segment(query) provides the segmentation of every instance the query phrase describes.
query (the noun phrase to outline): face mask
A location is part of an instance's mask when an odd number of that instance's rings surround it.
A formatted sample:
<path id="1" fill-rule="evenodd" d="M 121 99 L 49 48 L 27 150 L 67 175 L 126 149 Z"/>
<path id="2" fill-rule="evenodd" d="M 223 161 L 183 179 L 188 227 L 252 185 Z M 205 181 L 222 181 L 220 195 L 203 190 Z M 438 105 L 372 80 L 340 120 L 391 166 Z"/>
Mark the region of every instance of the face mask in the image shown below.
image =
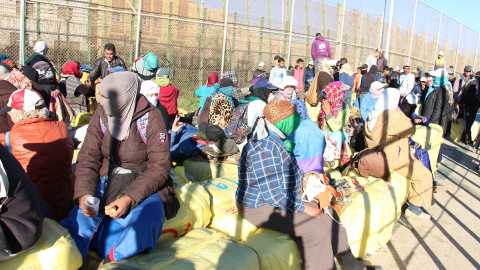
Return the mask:
<path id="1" fill-rule="evenodd" d="M 286 87 L 284 90 L 285 93 L 290 96 L 291 95 L 292 95 L 295 89 L 296 88 L 290 87 Z"/>
<path id="2" fill-rule="evenodd" d="M 146 97 L 147 99 L 152 105 L 157 106 L 158 102 L 158 97 L 156 96 L 152 96 L 154 97 Z"/>

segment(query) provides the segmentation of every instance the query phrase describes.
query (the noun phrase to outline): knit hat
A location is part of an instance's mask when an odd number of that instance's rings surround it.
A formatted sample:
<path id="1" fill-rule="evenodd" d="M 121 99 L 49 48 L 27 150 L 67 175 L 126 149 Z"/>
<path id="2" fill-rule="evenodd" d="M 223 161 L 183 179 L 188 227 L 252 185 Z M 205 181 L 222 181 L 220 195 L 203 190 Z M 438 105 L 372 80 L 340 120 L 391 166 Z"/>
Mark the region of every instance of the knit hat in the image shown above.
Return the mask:
<path id="1" fill-rule="evenodd" d="M 124 67 L 120 66 L 116 66 L 116 67 L 107 68 L 107 69 L 110 73 L 121 72 L 126 71 Z"/>
<path id="2" fill-rule="evenodd" d="M 155 70 L 151 71 L 144 68 L 144 65 L 145 59 L 141 57 L 138 57 L 134 62 L 132 68 L 132 72 L 137 73 L 138 77 L 142 80 L 150 80 L 154 78 L 155 78 Z"/>
<path id="3" fill-rule="evenodd" d="M 32 81 L 36 83 L 38 82 L 38 80 L 39 76 L 37 71 L 31 67 L 29 66 L 22 66 L 19 71 L 27 78 Z"/>
<path id="4" fill-rule="evenodd" d="M 266 120 L 270 122 L 270 123 L 274 125 L 278 122 L 282 120 L 287 118 L 296 112 L 295 107 L 296 106 L 286 100 L 274 100 L 267 104 L 263 112 Z"/>
<path id="5" fill-rule="evenodd" d="M 149 53 L 144 56 L 143 68 L 150 71 L 155 71 L 158 67 L 158 59 L 156 55 L 152 53 Z"/>

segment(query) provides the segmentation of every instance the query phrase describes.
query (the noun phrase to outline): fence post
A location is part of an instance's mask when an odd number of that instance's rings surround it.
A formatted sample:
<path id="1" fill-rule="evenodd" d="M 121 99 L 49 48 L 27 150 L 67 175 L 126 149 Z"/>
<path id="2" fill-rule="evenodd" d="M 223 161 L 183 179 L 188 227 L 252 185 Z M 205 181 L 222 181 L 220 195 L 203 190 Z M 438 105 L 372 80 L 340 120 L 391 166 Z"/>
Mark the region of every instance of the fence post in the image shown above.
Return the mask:
<path id="1" fill-rule="evenodd" d="M 356 63 L 354 68 L 359 67 L 361 62 L 360 57 L 360 51 L 361 35 L 363 27 L 363 13 L 364 13 L 363 9 L 361 9 L 359 15 L 358 14 L 359 24 L 358 31 L 357 31 L 354 32 L 356 36 L 355 37 L 355 42 L 357 46 L 356 45 L 355 54 L 355 63 Z M 353 28 L 356 29 L 358 28 Z"/>
<path id="2" fill-rule="evenodd" d="M 201 31 L 200 50 L 200 68 L 199 73 L 200 81 L 204 80 L 204 69 L 205 49 L 205 36 L 206 32 L 205 28 L 205 24 L 201 24 Z M 203 12 L 203 20 L 206 20 L 207 14 L 207 9 L 203 7 L 202 6 Z"/>
<path id="3" fill-rule="evenodd" d="M 475 49 L 474 60 L 473 67 L 475 70 L 477 59 L 477 55 L 480 39 L 480 32 L 477 38 L 476 51 Z M 478 71 L 478 67 L 476 70 Z"/>
<path id="4" fill-rule="evenodd" d="M 19 47 L 20 45 L 19 52 L 19 61 L 20 65 L 24 65 L 24 63 L 25 57 L 24 59 L 25 51 L 25 22 L 26 16 L 25 12 L 26 12 L 25 8 L 26 8 L 25 0 L 21 0 L 20 3 L 20 42 Z"/>
<path id="5" fill-rule="evenodd" d="M 142 4 L 142 0 L 139 0 L 139 4 L 137 8 L 137 29 L 136 42 L 135 59 L 139 56 L 140 49 L 140 45 L 141 27 L 141 16 Z"/>
<path id="6" fill-rule="evenodd" d="M 440 35 L 441 26 L 443 17 L 443 12 L 441 12 L 440 15 L 440 19 L 437 32 L 437 39 L 435 47 L 434 62 L 433 60 L 434 64 L 436 60 L 438 55 L 438 51 Z"/>
<path id="7" fill-rule="evenodd" d="M 390 6 L 389 21 L 387 34 L 386 49 L 385 54 L 385 58 L 390 61 L 389 57 L 390 47 L 391 32 L 393 17 L 393 12 L 394 4 L 395 0 L 391 0 Z"/>
<path id="8" fill-rule="evenodd" d="M 454 72 L 456 72 L 457 68 L 457 63 L 458 57 L 460 46 L 461 37 L 463 25 L 461 22 L 460 28 L 459 37 L 456 50 L 456 55 L 455 59 Z"/>
<path id="9" fill-rule="evenodd" d="M 343 34 L 344 30 L 345 16 L 346 4 L 346 0 L 344 0 L 344 2 L 342 8 L 342 20 L 341 25 L 340 42 L 340 47 L 338 53 L 338 59 L 342 58 L 341 57 L 342 48 L 343 42 Z"/>
<path id="10" fill-rule="evenodd" d="M 325 36 L 325 28 L 326 30 L 325 25 L 325 0 L 322 0 L 322 5 L 321 3 L 322 11 L 322 35 Z"/>
<path id="11" fill-rule="evenodd" d="M 92 53 L 91 49 L 92 45 L 92 15 L 93 11 L 89 9 L 87 12 L 88 12 L 88 23 L 87 36 L 88 34 L 87 43 L 87 58 L 88 64 L 91 64 L 91 57 Z M 93 0 L 89 0 L 89 5 L 87 6 L 91 7 L 92 1 Z M 130 63 L 132 62 L 131 60 Z"/>
<path id="12" fill-rule="evenodd" d="M 66 22 L 66 42 L 67 58 L 67 62 L 70 62 L 70 29 L 69 25 L 70 19 L 70 7 L 66 7 L 67 11 L 66 19 L 65 24 Z M 67 4 L 69 4 L 69 1 L 66 1 Z"/>
<path id="13" fill-rule="evenodd" d="M 264 61 L 263 56 L 263 41 L 264 31 L 263 33 L 264 28 L 264 24 L 265 18 L 263 17 L 261 17 L 261 29 L 259 41 L 259 49 L 260 47 L 259 56 L 259 61 Z"/>
<path id="14" fill-rule="evenodd" d="M 134 47 L 133 38 L 134 34 L 135 20 L 134 21 L 135 16 L 133 13 L 131 16 L 130 33 L 130 37 L 129 42 L 130 40 L 129 55 L 129 62 L 130 64 L 133 63 L 133 45 Z M 132 7 L 133 11 L 135 11 L 133 7 L 135 6 L 135 0 L 132 0 Z M 89 18 L 89 30 L 91 26 L 90 25 L 91 23 Z M 90 60 L 90 55 L 89 57 L 89 62 Z"/>
<path id="15" fill-rule="evenodd" d="M 416 16 L 417 12 L 418 0 L 416 0 L 415 4 L 414 15 L 413 19 L 412 30 L 409 43 L 411 44 L 409 44 L 408 61 L 406 62 L 410 62 L 412 49 L 413 41 L 414 32 L 415 28 Z"/>
<path id="16" fill-rule="evenodd" d="M 305 0 L 305 14 L 306 24 L 307 36 L 310 37 L 310 29 L 308 17 L 308 0 Z M 306 38 L 306 43 L 305 41 L 306 47 L 305 55 L 308 57 L 309 53 L 309 40 L 310 39 Z M 305 60 L 307 60 L 306 58 Z"/>
<path id="17" fill-rule="evenodd" d="M 290 64 L 291 52 L 292 35 L 293 29 L 294 14 L 295 0 L 292 0 L 292 9 L 290 23 L 289 35 L 288 52 L 287 63 Z"/>
<path id="18" fill-rule="evenodd" d="M 238 16 L 237 12 L 235 13 L 234 14 L 234 25 L 232 39 L 232 45 L 231 49 L 232 53 L 231 58 L 231 70 L 235 69 L 236 49 L 236 35 L 237 27 L 236 29 L 237 24 L 237 20 Z"/>
<path id="19" fill-rule="evenodd" d="M 222 57 L 221 70 L 221 74 L 225 73 L 224 72 L 225 59 L 226 49 L 227 31 L 228 16 L 228 12 L 229 0 L 226 0 L 225 9 L 224 27 L 223 40 Z"/>
<path id="20" fill-rule="evenodd" d="M 172 27 L 173 20 L 169 19 L 168 31 L 167 44 L 167 69 L 169 69 L 170 70 L 172 66 L 172 44 L 173 42 L 172 35 L 173 30 L 172 29 L 173 25 Z M 169 15 L 170 19 L 172 17 L 173 9 L 173 2 L 170 0 L 169 3 Z M 178 26 L 178 21 L 177 24 Z"/>

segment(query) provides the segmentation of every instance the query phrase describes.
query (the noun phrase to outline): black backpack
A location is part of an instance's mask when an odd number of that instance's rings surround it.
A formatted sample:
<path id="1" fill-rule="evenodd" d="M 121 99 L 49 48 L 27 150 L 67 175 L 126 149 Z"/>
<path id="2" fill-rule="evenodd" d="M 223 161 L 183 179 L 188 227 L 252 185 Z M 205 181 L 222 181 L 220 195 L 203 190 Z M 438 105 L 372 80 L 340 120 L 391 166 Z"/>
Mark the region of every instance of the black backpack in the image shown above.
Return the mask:
<path id="1" fill-rule="evenodd" d="M 479 85 L 478 81 L 475 79 L 470 81 L 461 89 L 457 99 L 459 104 L 475 104 L 480 105 L 480 96 Z"/>

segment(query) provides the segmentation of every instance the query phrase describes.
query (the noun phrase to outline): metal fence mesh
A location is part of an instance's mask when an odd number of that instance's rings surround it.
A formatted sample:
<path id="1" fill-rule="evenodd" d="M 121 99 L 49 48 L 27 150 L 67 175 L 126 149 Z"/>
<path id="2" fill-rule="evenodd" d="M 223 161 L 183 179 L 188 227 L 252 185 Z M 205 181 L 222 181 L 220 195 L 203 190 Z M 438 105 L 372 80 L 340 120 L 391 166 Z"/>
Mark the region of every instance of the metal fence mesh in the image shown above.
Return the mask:
<path id="1" fill-rule="evenodd" d="M 172 1 L 150 0 L 30 0 L 26 2 L 25 27 L 25 57 L 29 56 L 36 41 L 45 40 L 49 47 L 48 57 L 60 70 L 64 63 L 75 61 L 91 65 L 102 53 L 104 44 L 110 42 L 115 44 L 118 55 L 131 64 L 136 56 L 138 34 L 139 56 L 151 52 L 157 55 L 160 65 L 170 69 L 172 82 L 181 90 L 179 106 L 188 110 L 194 110 L 198 101 L 194 98 L 194 90 L 205 83 L 209 73 L 236 69 L 240 86 L 246 86 L 259 62 L 264 60 L 268 70 L 273 64 L 273 57 L 278 54 L 287 60 L 286 66 L 295 66 L 298 57 L 307 63 L 311 60 L 310 49 L 316 32 L 320 33 L 330 41 L 334 60 L 345 56 L 354 68 L 363 64 L 367 56 L 377 48 L 386 49 L 390 15 L 390 1 L 379 0 L 365 1 L 319 0 L 180 0 Z M 454 65 L 457 72 L 461 72 L 466 64 L 478 69 L 480 65 L 479 34 L 422 2 L 414 0 L 395 1 L 393 9 L 388 63 L 390 67 L 400 66 L 408 60 L 413 68 L 420 66 L 426 71 L 432 65 L 439 51 L 444 51 L 447 66 Z M 0 50 L 16 62 L 20 59 L 20 8 L 23 0 L 0 0 Z M 142 2 L 139 33 L 137 27 L 139 2 Z M 228 30 L 224 36 L 225 24 Z M 222 54 L 226 58 L 222 64 Z"/>

